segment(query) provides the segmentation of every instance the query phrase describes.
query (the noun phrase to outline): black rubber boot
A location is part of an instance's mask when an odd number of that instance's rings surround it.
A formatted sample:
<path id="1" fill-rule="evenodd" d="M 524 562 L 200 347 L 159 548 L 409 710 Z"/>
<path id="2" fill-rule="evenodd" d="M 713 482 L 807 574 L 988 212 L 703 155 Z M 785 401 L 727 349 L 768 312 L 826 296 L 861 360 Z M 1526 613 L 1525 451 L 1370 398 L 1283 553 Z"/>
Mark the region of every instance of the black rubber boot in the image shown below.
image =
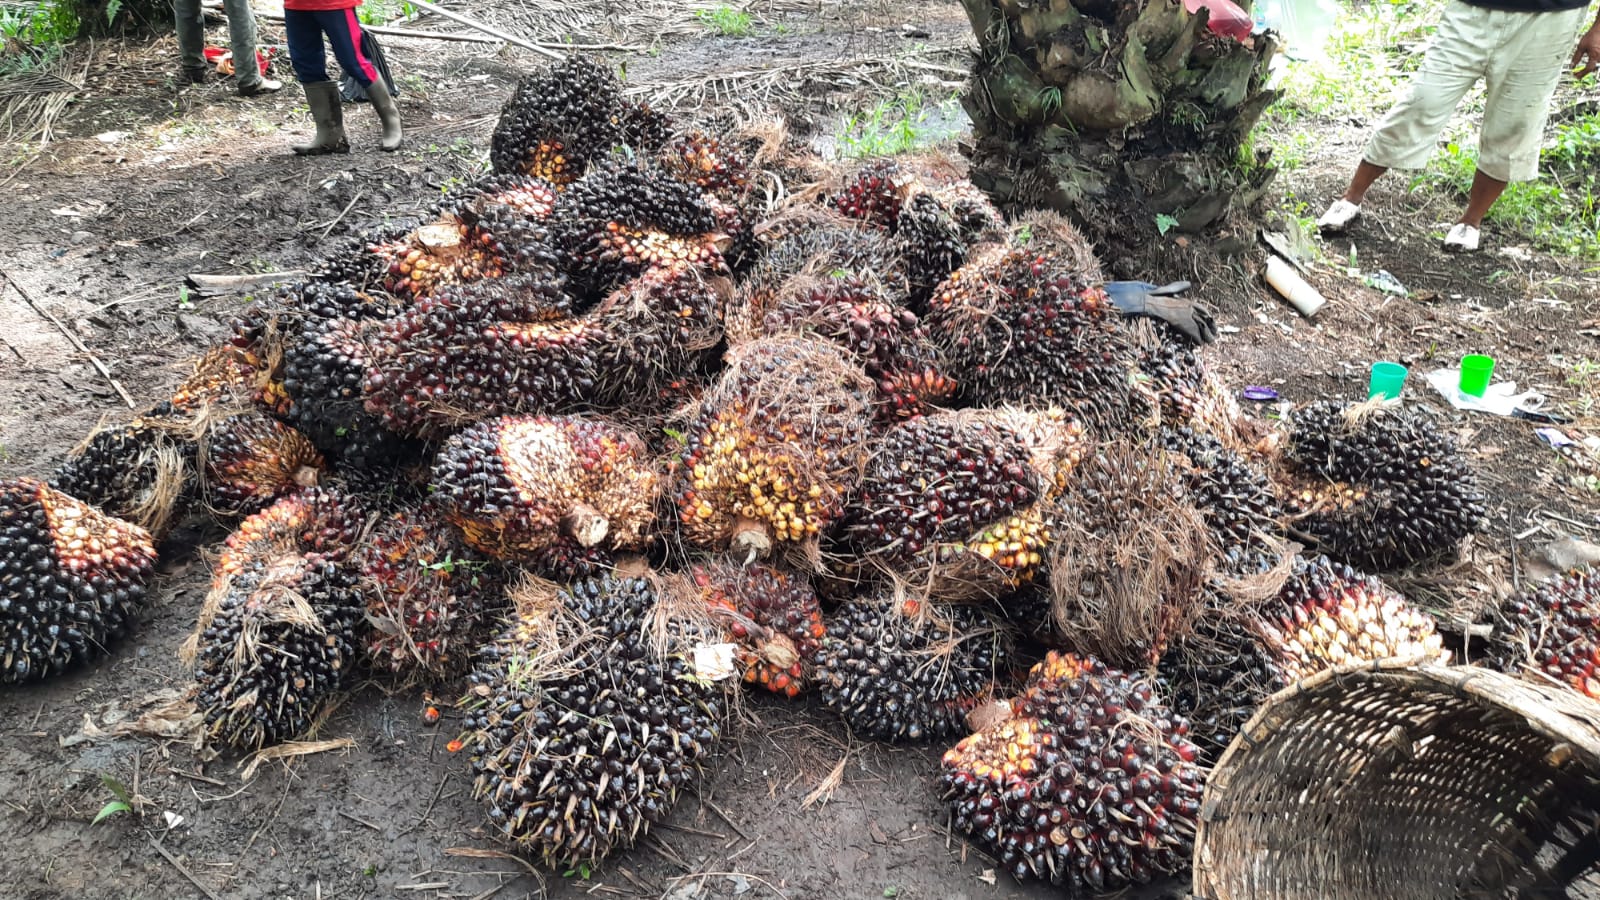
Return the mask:
<path id="1" fill-rule="evenodd" d="M 349 152 L 349 146 L 344 131 L 341 98 L 336 84 L 330 80 L 303 84 L 308 104 L 316 127 L 316 133 L 311 143 L 303 145 L 297 145 L 292 148 L 297 155 L 319 155 Z"/>
<path id="2" fill-rule="evenodd" d="M 402 139 L 402 129 L 398 108 L 381 77 L 365 88 L 369 99 L 378 115 L 382 125 L 381 150 L 392 152 L 400 147 Z"/>

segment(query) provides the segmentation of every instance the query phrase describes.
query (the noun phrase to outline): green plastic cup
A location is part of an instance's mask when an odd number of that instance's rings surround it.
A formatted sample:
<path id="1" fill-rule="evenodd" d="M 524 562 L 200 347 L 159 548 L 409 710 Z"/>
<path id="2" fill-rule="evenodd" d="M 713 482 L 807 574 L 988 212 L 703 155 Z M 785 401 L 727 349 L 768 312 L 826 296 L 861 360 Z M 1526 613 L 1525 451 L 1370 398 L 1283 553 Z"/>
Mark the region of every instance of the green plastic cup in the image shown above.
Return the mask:
<path id="1" fill-rule="evenodd" d="M 1374 362 L 1371 367 L 1368 399 L 1380 398 L 1386 400 L 1394 400 L 1399 399 L 1408 374 L 1407 368 L 1400 364 L 1389 362 Z"/>
<path id="2" fill-rule="evenodd" d="M 1461 360 L 1459 388 L 1461 393 L 1482 398 L 1491 380 L 1496 360 L 1486 355 L 1472 354 L 1463 356 Z"/>

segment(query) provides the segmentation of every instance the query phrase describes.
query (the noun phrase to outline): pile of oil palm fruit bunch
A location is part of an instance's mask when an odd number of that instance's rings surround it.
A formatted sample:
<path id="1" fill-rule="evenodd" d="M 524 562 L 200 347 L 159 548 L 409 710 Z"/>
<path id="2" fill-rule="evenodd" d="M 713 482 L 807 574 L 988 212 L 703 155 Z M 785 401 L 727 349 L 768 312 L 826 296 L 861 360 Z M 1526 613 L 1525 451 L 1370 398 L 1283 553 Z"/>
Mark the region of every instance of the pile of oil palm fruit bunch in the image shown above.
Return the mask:
<path id="1" fill-rule="evenodd" d="M 575 57 L 525 77 L 494 128 L 490 175 L 446 194 L 418 219 L 379 227 L 332 249 L 305 279 L 252 302 L 167 401 L 88 437 L 48 482 L 0 481 L 0 681 L 43 679 L 117 648 L 138 622 L 160 541 L 185 516 L 207 513 L 231 528 L 186 652 L 207 741 L 221 753 L 314 736 L 354 686 L 371 681 L 457 692 L 460 732 L 449 744 L 471 770 L 493 834 L 549 866 L 591 865 L 641 839 L 737 732 L 728 719 L 739 689 L 827 710 L 860 739 L 950 747 L 928 788 L 942 792 L 953 827 L 1015 874 L 1086 894 L 1152 880 L 1187 866 L 1203 771 L 1263 697 L 1324 667 L 1390 656 L 1447 657 L 1432 618 L 1370 572 L 1445 556 L 1478 527 L 1484 505 L 1471 472 L 1439 425 L 1409 410 L 1311 403 L 1275 427 L 1244 415 L 1183 334 L 1159 321 L 1124 316 L 1109 300 L 1092 250 L 1062 218 L 1027 213 L 1009 221 L 946 164 L 919 158 L 830 165 L 748 129 L 698 129 L 626 100 L 610 71 Z M 1545 587 L 1512 609 L 1537 664 L 1593 691 L 1593 581 Z M 808 175 L 814 188 L 774 194 Z"/>

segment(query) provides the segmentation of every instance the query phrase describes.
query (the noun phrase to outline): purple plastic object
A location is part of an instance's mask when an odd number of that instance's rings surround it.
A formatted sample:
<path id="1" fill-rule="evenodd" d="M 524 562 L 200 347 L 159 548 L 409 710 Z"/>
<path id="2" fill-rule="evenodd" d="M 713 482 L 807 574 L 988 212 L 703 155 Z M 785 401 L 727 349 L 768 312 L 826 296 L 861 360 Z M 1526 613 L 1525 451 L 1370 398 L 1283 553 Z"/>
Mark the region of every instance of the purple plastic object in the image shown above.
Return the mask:
<path id="1" fill-rule="evenodd" d="M 1277 391 L 1268 387 L 1251 385 L 1246 387 L 1242 390 L 1241 395 L 1244 399 L 1254 401 L 1268 401 L 1280 399 Z"/>

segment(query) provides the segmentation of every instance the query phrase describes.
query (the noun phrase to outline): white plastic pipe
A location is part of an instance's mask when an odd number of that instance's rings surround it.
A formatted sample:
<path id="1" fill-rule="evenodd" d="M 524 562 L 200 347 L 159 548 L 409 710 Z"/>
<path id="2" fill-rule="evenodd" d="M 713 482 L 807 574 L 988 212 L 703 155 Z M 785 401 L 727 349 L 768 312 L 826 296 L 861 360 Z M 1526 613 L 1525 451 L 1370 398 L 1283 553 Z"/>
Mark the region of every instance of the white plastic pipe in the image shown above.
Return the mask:
<path id="1" fill-rule="evenodd" d="M 1290 264 L 1275 254 L 1269 254 L 1265 274 L 1266 283 L 1279 293 L 1304 317 L 1311 319 L 1328 301 L 1311 285 L 1298 274 Z"/>

